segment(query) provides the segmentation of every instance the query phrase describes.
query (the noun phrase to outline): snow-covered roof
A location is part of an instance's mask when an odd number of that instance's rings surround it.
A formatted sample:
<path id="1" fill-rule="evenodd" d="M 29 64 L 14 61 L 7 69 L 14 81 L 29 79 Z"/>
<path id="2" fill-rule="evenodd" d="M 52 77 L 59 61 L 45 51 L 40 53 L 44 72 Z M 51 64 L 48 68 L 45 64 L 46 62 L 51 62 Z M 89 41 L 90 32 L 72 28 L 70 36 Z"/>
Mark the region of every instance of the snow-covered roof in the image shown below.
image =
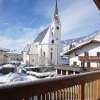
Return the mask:
<path id="1" fill-rule="evenodd" d="M 66 55 L 68 55 L 76 50 L 77 50 L 91 43 L 100 43 L 100 40 L 99 39 L 96 39 L 92 40 L 86 41 L 77 45 L 73 48 L 64 53 Z"/>
<path id="2" fill-rule="evenodd" d="M 43 30 L 43 31 L 39 33 L 37 37 L 34 41 L 35 42 L 41 42 L 44 38 L 49 28 L 48 26 L 47 28 Z"/>
<path id="3" fill-rule="evenodd" d="M 21 54 L 21 52 L 13 51 L 7 51 L 7 54 Z"/>
<path id="4" fill-rule="evenodd" d="M 6 67 L 10 68 L 11 66 L 11 68 L 16 66 L 12 64 L 6 64 L 1 66 L 4 67 L 2 68 Z"/>

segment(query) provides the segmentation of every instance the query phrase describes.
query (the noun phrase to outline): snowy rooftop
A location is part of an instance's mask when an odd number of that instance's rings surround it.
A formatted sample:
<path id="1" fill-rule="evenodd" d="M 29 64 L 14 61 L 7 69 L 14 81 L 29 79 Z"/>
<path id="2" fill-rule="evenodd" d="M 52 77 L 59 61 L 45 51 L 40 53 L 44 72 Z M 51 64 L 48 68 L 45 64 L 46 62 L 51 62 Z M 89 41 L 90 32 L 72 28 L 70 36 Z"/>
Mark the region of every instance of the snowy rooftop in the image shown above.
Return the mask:
<path id="1" fill-rule="evenodd" d="M 16 67 L 15 65 L 11 64 L 6 64 L 1 66 L 4 68 L 5 66 L 6 68 L 9 67 L 9 68 Z"/>

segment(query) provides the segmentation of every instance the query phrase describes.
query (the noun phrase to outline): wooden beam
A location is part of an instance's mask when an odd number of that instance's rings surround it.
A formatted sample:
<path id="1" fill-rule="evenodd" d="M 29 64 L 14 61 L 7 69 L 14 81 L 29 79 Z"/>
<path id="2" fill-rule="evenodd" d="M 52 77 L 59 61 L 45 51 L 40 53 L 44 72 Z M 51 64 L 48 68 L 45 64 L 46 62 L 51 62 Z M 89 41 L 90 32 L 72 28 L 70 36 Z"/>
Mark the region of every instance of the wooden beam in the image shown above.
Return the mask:
<path id="1" fill-rule="evenodd" d="M 95 3 L 99 10 L 100 10 L 100 0 L 94 0 Z"/>

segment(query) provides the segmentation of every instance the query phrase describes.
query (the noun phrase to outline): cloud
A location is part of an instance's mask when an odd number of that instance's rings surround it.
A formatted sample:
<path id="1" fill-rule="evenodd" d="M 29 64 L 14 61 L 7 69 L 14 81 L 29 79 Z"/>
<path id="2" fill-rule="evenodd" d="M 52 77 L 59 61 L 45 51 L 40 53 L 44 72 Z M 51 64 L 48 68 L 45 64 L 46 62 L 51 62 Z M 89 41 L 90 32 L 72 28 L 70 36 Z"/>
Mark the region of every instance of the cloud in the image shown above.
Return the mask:
<path id="1" fill-rule="evenodd" d="M 87 29 L 83 28 L 82 30 L 80 28 L 85 25 L 87 25 L 87 21 L 89 25 L 90 24 L 93 24 L 93 18 L 97 18 L 96 15 L 98 12 L 97 9 L 94 4 L 93 6 L 93 1 L 91 0 L 75 0 L 75 2 L 72 1 L 74 0 L 63 0 L 63 2 L 59 0 L 60 1 L 62 5 L 61 6 L 59 2 L 59 7 L 62 8 L 58 10 L 60 10 L 61 21 L 62 29 L 62 37 L 63 37 L 67 38 L 68 34 L 73 32 L 72 36 L 74 37 L 76 34 L 74 36 L 74 32 L 77 30 L 78 33 L 79 29 L 82 31 Z M 46 27 L 45 25 L 41 25 L 41 27 L 34 28 L 34 27 L 36 23 L 33 25 L 33 29 L 32 27 L 27 27 L 22 24 L 24 23 L 18 22 L 21 23 L 17 26 L 10 26 L 9 23 L 5 22 L 4 24 L 8 27 L 1 32 L 3 35 L 0 35 L 0 41 L 1 39 L 0 46 L 1 48 L 14 49 L 16 49 L 18 51 L 24 50 L 23 49 L 27 43 L 32 43 L 32 42 L 41 30 L 42 30 Z M 54 6 L 52 5 L 55 5 L 54 2 L 50 4 L 49 5 L 49 1 L 45 0 L 46 2 L 47 3 L 40 2 L 40 0 L 39 1 L 39 4 L 35 6 L 37 7 L 33 7 L 33 12 L 39 16 L 46 17 L 52 19 L 53 12 L 54 10 Z M 0 5 L 2 4 L 3 0 L 0 0 Z M 98 18 L 98 20 L 100 16 L 98 13 Z M 41 23 L 42 20 L 43 19 L 39 19 Z M 66 3 L 70 1 L 70 3 Z M 94 23 L 96 22 L 95 20 Z M 14 0 L 16 1 L 18 0 Z M 51 0 L 53 1 L 55 0 Z M 45 21 L 44 23 L 46 23 Z M 17 36 L 18 34 L 18 38 Z M 40 24 L 39 25 L 40 27 Z M 7 35 L 8 34 L 10 35 Z M 13 37 L 14 36 L 16 37 Z"/>
<path id="2" fill-rule="evenodd" d="M 0 42 L 1 40 L 0 44 L 0 48 L 11 49 L 11 50 L 15 50 L 19 52 L 23 50 L 26 44 L 29 44 L 33 42 L 35 38 L 41 30 L 42 30 L 47 26 L 42 26 L 40 27 L 35 29 L 24 27 L 22 28 L 23 32 L 26 32 L 21 34 L 23 34 L 21 37 L 17 38 L 13 38 L 6 36 L 4 36 L 0 35 Z M 35 34 L 37 35 L 34 35 Z"/>
<path id="3" fill-rule="evenodd" d="M 92 22 L 94 21 L 90 19 L 92 18 L 90 17 L 95 18 L 96 18 L 96 14 L 98 14 L 93 4 L 93 1 L 87 0 L 82 0 L 84 1 L 80 0 L 76 0 L 76 1 L 72 3 L 67 7 L 65 7 L 65 8 L 61 13 L 62 31 L 63 36 L 65 37 L 65 34 L 73 33 L 74 32 L 77 30 L 77 33 L 81 27 L 81 26 L 86 25 L 87 27 L 87 25 L 89 21 L 89 24 L 93 24 Z M 84 27 L 83 30 L 80 31 L 82 31 L 86 30 Z M 75 32 L 73 35 L 73 38 L 74 36 Z M 100 15 L 98 16 L 99 18 L 100 16 Z M 87 23 L 87 19 L 88 21 Z"/>

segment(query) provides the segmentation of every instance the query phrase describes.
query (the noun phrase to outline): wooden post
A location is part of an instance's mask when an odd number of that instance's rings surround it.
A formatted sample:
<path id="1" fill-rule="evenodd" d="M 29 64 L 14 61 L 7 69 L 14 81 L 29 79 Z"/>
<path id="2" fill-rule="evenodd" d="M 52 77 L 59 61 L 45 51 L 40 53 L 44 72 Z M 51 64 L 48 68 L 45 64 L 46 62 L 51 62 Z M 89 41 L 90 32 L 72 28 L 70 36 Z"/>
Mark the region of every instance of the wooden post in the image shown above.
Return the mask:
<path id="1" fill-rule="evenodd" d="M 99 10 L 100 10 L 100 0 L 94 0 L 95 3 Z"/>
<path id="2" fill-rule="evenodd" d="M 85 91 L 85 84 L 83 82 L 81 85 L 81 100 L 84 100 L 85 98 L 84 89 Z"/>

